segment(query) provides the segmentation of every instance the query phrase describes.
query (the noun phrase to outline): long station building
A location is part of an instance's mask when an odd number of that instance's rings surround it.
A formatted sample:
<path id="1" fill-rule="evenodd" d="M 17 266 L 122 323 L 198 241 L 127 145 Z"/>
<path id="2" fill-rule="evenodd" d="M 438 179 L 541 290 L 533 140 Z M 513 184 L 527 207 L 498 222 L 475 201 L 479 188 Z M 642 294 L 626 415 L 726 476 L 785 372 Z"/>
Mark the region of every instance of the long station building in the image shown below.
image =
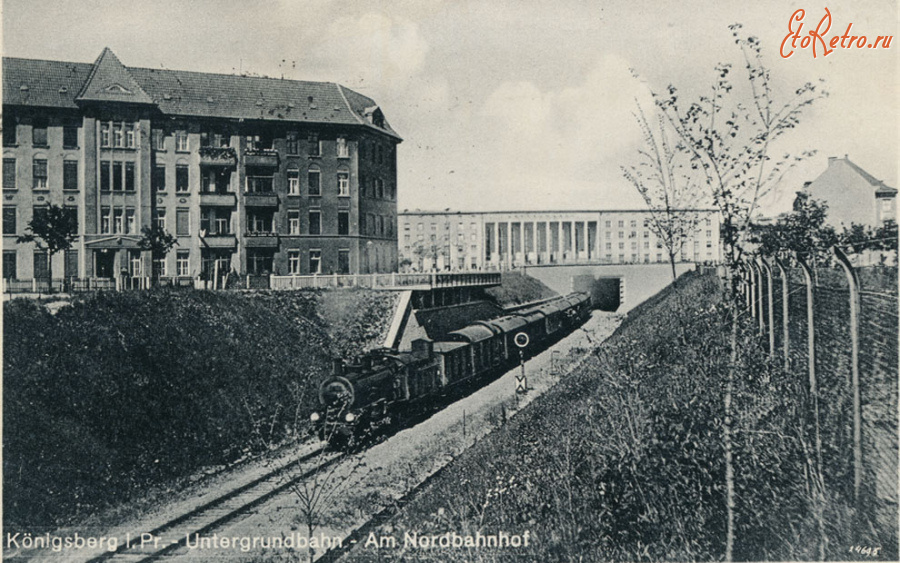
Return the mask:
<path id="1" fill-rule="evenodd" d="M 630 210 L 556 211 L 519 211 L 473 212 L 405 210 L 399 213 L 399 243 L 401 266 L 413 270 L 475 270 L 513 268 L 528 265 L 569 264 L 624 264 L 669 262 L 667 251 L 653 231 L 649 209 Z M 694 228 L 678 252 L 677 259 L 684 262 L 711 263 L 720 261 L 719 216 L 714 209 L 690 209 L 678 211 Z"/>
<path id="2" fill-rule="evenodd" d="M 108 48 L 92 63 L 3 58 L 3 278 L 12 279 L 46 278 L 48 265 L 46 253 L 33 243 L 16 243 L 34 216 L 51 203 L 63 207 L 77 217 L 79 235 L 72 249 L 53 256 L 52 277 L 92 278 L 159 275 L 195 278 L 214 271 L 256 274 L 364 273 L 397 271 L 397 146 L 401 141 L 374 100 L 338 84 L 124 66 Z M 177 246 L 163 259 L 155 259 L 139 245 L 144 228 L 156 224 L 177 237 Z"/>

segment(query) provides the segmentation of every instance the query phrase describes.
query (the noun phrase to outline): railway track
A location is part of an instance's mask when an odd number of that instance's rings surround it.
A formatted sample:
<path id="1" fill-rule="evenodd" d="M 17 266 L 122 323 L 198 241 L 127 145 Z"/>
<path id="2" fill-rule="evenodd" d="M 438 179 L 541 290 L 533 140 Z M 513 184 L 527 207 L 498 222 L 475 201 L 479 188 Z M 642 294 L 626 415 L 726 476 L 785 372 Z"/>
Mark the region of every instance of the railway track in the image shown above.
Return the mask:
<path id="1" fill-rule="evenodd" d="M 88 563 L 129 563 L 154 561 L 173 554 L 184 547 L 187 538 L 196 534 L 204 536 L 249 513 L 255 508 L 287 490 L 293 485 L 341 461 L 346 455 L 341 453 L 325 453 L 322 449 L 318 449 L 239 487 L 176 517 L 149 531 L 143 531 L 127 538 L 121 538 L 118 550 L 90 559 Z M 301 469 L 304 463 L 321 454 L 323 461 L 307 469 Z M 144 538 L 154 538 L 150 541 L 142 541 L 142 533 Z"/>

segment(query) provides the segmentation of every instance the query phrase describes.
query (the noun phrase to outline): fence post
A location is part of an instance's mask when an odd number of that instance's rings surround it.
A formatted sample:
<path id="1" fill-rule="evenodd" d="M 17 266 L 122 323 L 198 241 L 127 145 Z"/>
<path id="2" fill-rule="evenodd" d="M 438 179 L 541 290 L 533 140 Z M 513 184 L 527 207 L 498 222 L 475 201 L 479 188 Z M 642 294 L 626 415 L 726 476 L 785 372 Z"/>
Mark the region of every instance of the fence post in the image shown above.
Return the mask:
<path id="1" fill-rule="evenodd" d="M 765 319 L 765 300 L 764 296 L 765 278 L 762 266 L 758 257 L 754 262 L 758 277 L 758 314 L 760 335 L 764 334 L 766 324 Z"/>
<path id="2" fill-rule="evenodd" d="M 771 265 L 767 259 L 761 258 L 761 262 L 766 272 L 768 278 L 767 293 L 768 302 L 769 350 L 770 359 L 774 359 L 775 353 L 774 318 L 774 291 L 773 287 L 774 283 L 773 272 Z"/>
<path id="3" fill-rule="evenodd" d="M 775 261 L 780 273 L 782 280 L 782 313 L 783 345 L 784 369 L 787 372 L 790 368 L 790 343 L 789 320 L 789 285 L 788 272 L 781 260 L 776 257 Z"/>
<path id="4" fill-rule="evenodd" d="M 843 251 L 837 247 L 833 247 L 834 253 L 844 270 L 849 284 L 850 314 L 851 360 L 851 382 L 853 397 L 853 446 L 854 468 L 854 498 L 858 514 L 861 507 L 860 502 L 860 496 L 862 480 L 862 447 L 861 414 L 861 397 L 859 375 L 859 323 L 860 305 L 859 282 L 858 276 L 849 259 Z"/>
<path id="5" fill-rule="evenodd" d="M 815 344 L 813 276 L 809 267 L 798 255 L 797 260 L 803 270 L 806 283 L 807 309 L 808 357 L 809 379 L 810 393 L 813 405 L 816 458 L 816 468 L 818 475 L 818 491 L 816 495 L 819 505 L 816 509 L 820 540 L 819 546 L 820 560 L 824 560 L 825 555 L 824 538 L 824 482 L 818 396 L 816 372 L 815 367 Z"/>

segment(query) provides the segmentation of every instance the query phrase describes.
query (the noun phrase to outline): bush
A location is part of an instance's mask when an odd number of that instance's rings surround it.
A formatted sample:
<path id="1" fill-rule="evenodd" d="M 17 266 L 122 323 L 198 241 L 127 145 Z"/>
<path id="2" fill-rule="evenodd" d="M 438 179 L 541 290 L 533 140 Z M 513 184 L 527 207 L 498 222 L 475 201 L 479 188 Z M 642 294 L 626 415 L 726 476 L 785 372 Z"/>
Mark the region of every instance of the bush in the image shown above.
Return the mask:
<path id="1" fill-rule="evenodd" d="M 337 299 L 320 292 L 229 293 L 162 289 L 137 293 L 100 293 L 63 308 L 54 316 L 30 300 L 15 300 L 4 305 L 4 523 L 8 526 L 55 525 L 79 514 L 123 501 L 152 483 L 164 483 L 207 466 L 227 463 L 298 435 L 317 399 L 316 385 L 330 368 L 330 358 L 378 341 L 378 332 L 389 323 L 393 296 L 369 291 L 340 292 L 354 307 L 335 312 Z"/>

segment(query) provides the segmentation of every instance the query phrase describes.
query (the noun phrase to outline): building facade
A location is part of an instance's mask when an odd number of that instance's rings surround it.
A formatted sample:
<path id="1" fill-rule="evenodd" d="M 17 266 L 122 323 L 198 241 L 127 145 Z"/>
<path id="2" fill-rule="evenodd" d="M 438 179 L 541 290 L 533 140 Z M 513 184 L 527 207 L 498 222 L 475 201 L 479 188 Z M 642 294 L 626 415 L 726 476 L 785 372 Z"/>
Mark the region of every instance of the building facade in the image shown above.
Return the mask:
<path id="1" fill-rule="evenodd" d="M 510 268 L 526 265 L 596 263 L 605 264 L 656 263 L 669 261 L 667 251 L 650 228 L 650 212 L 645 210 L 555 211 L 527 212 L 482 212 L 420 211 L 404 211 L 399 214 L 399 243 L 401 266 L 415 270 L 472 270 Z M 720 260 L 719 215 L 714 209 L 685 210 L 696 215 L 696 230 L 686 241 L 678 255 L 679 261 L 700 262 L 716 262 Z"/>
<path id="2" fill-rule="evenodd" d="M 12 279 L 46 278 L 47 257 L 32 243 L 15 243 L 35 214 L 50 203 L 66 207 L 78 218 L 78 239 L 71 251 L 53 257 L 52 277 L 102 278 L 123 275 L 134 276 L 203 277 L 230 272 L 253 274 L 365 273 L 397 270 L 396 149 L 401 140 L 373 100 L 337 84 L 126 67 L 106 48 L 94 64 L 3 58 L 3 278 Z M 177 245 L 160 261 L 138 247 L 143 228 L 158 224 L 177 238 Z"/>
<path id="3" fill-rule="evenodd" d="M 887 220 L 897 221 L 897 190 L 877 179 L 854 163 L 845 154 L 845 158 L 829 157 L 827 169 L 815 179 L 804 186 L 802 193 L 810 198 L 822 201 L 828 205 L 826 222 L 840 231 L 854 223 L 876 228 L 881 226 Z"/>

